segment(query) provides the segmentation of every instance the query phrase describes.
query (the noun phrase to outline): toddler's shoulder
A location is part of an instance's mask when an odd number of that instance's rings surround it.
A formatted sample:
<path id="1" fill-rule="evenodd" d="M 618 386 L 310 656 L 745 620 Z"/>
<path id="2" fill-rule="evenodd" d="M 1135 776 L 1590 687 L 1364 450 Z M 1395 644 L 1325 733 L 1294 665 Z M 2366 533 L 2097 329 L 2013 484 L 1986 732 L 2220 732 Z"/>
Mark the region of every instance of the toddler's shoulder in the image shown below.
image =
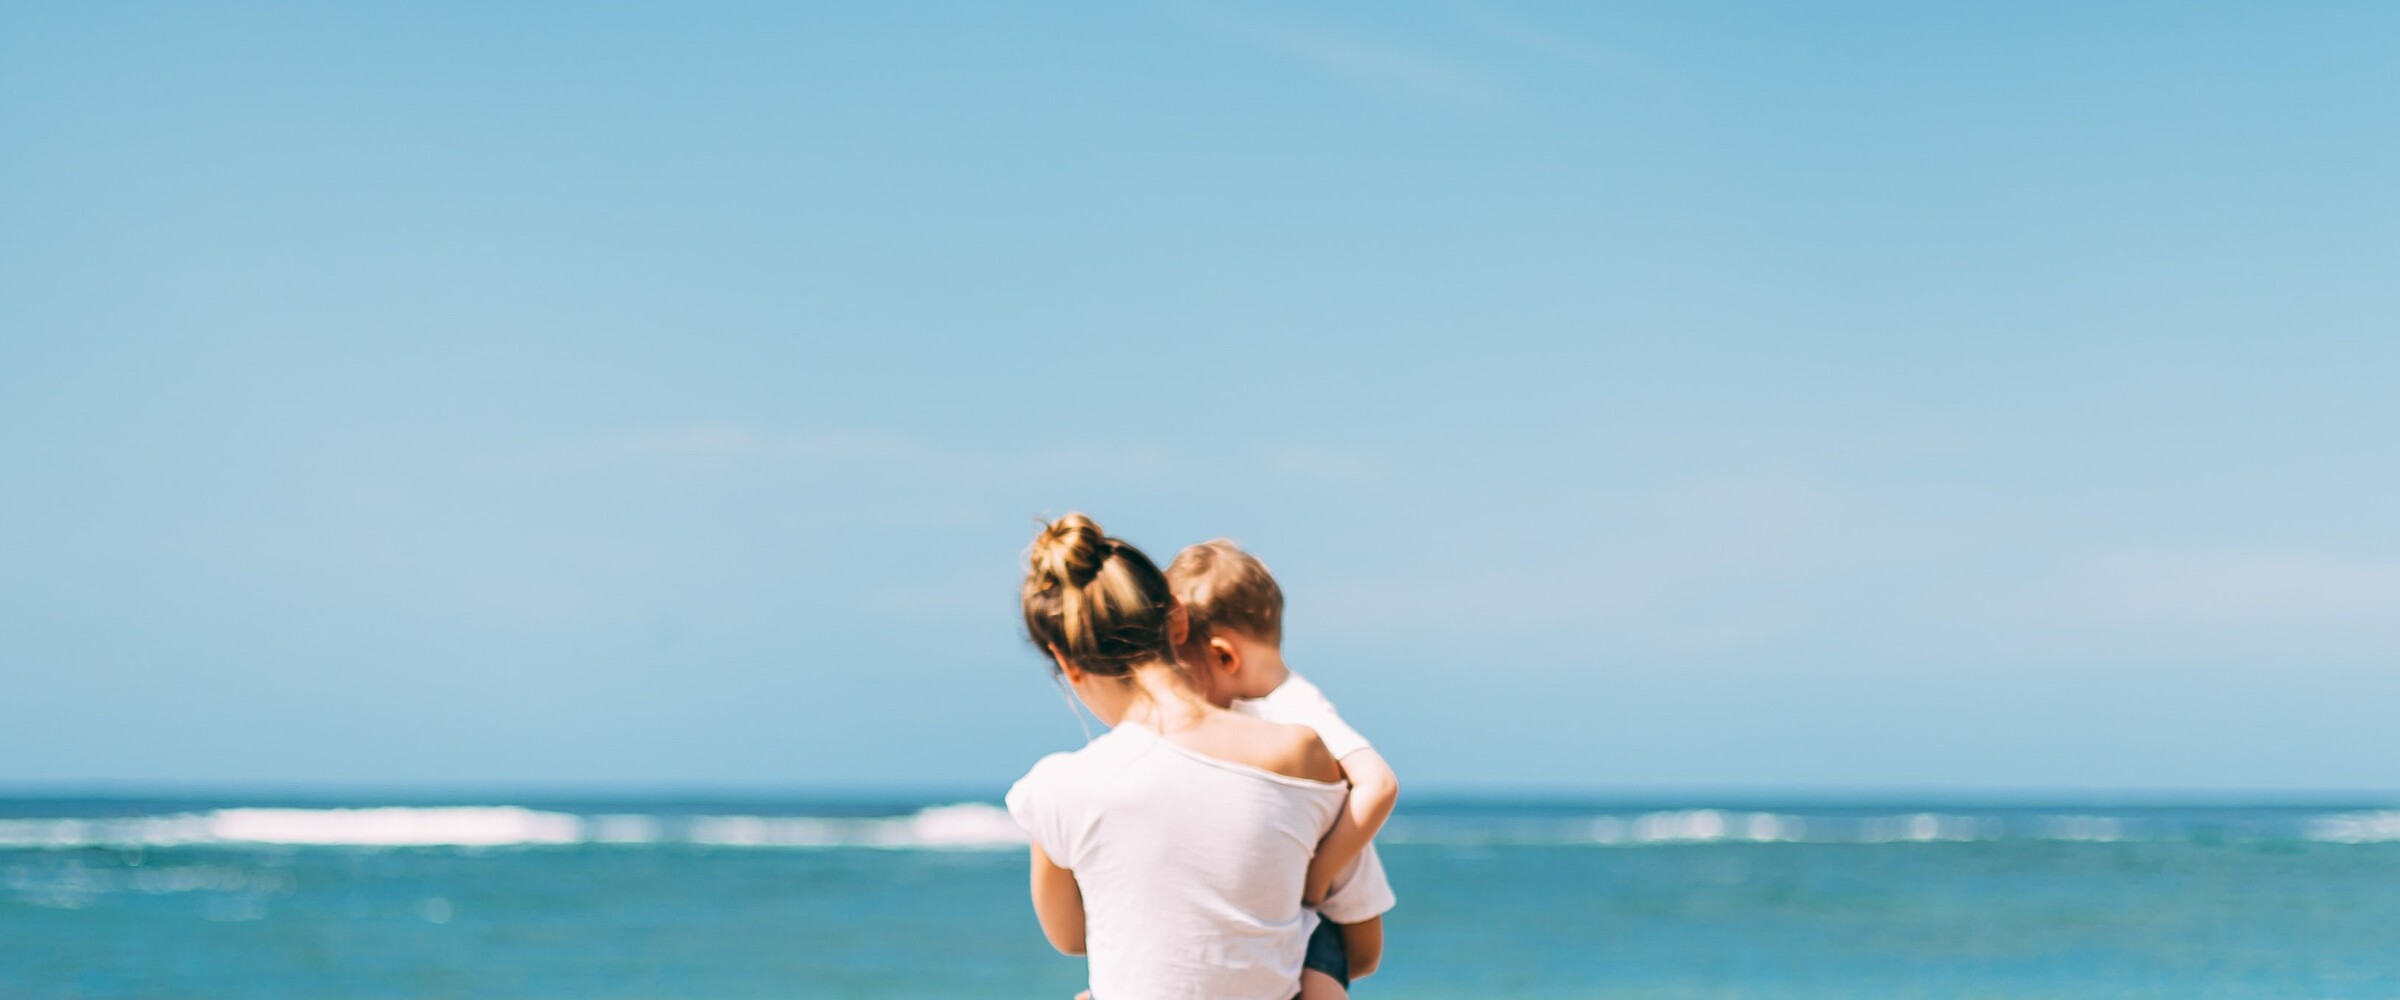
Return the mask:
<path id="1" fill-rule="evenodd" d="M 1292 671 L 1269 697 L 1296 704 L 1321 705 L 1330 709 L 1331 702 L 1322 689 L 1296 671 Z"/>

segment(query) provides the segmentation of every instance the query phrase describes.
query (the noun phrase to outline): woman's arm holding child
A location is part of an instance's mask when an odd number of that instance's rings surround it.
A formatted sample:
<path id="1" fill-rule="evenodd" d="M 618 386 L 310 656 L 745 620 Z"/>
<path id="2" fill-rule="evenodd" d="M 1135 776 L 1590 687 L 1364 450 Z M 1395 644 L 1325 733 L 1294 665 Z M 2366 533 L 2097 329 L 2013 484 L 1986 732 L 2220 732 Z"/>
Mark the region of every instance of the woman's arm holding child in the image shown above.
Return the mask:
<path id="1" fill-rule="evenodd" d="M 1053 863 L 1036 843 L 1031 849 L 1031 894 L 1038 921 L 1047 939 L 1061 953 L 1073 956 L 1085 955 L 1085 913 L 1079 886 L 1072 872 Z"/>
<path id="2" fill-rule="evenodd" d="M 1339 760 L 1351 788 L 1342 813 L 1319 846 L 1307 872 L 1303 900 L 1312 907 L 1322 900 L 1335 878 L 1361 854 L 1388 819 L 1396 802 L 1398 790 L 1397 776 L 1374 749 L 1364 747 Z"/>

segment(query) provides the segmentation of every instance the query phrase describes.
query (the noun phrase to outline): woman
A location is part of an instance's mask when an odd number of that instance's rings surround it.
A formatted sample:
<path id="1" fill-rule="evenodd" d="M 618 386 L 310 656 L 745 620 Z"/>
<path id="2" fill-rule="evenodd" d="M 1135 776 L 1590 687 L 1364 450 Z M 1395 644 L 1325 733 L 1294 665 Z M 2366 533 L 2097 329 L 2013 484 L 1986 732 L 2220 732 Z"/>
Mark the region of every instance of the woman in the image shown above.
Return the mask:
<path id="1" fill-rule="evenodd" d="M 1026 629 L 1089 711 L 1112 729 L 1080 750 L 1047 756 L 1009 791 L 1007 807 L 1031 836 L 1032 892 L 1037 917 L 1050 942 L 1067 955 L 1087 954 L 1094 1000 L 1287 1000 L 1299 992 L 1304 951 L 1317 917 L 1300 906 L 1305 870 L 1316 846 L 1338 815 L 1345 793 L 1338 764 L 1310 729 L 1235 715 L 1209 705 L 1178 666 L 1173 651 L 1188 638 L 1188 620 L 1153 561 L 1078 513 L 1046 526 L 1033 545 L 1023 598 Z"/>

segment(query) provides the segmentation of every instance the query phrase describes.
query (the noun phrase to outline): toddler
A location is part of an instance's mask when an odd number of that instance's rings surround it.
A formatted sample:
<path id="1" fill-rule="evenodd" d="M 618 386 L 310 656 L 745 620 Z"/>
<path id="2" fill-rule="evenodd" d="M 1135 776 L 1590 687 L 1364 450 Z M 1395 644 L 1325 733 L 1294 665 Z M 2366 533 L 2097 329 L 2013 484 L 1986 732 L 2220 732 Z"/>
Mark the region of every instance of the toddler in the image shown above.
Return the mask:
<path id="1" fill-rule="evenodd" d="M 1393 809 L 1398 790 L 1395 774 L 1364 737 L 1343 721 L 1321 690 L 1285 665 L 1280 652 L 1284 600 L 1279 587 L 1264 565 L 1230 541 L 1218 539 L 1181 550 L 1167 571 L 1167 580 L 1192 620 L 1191 641 L 1178 655 L 1203 693 L 1219 706 L 1271 721 L 1306 725 L 1338 760 L 1351 787 L 1344 810 L 1319 846 L 1307 874 L 1304 902 L 1316 908 L 1323 921 L 1309 943 L 1302 993 L 1304 1000 L 1345 997 L 1348 982 L 1374 972 L 1382 952 L 1382 914 L 1396 902 L 1371 843 Z"/>

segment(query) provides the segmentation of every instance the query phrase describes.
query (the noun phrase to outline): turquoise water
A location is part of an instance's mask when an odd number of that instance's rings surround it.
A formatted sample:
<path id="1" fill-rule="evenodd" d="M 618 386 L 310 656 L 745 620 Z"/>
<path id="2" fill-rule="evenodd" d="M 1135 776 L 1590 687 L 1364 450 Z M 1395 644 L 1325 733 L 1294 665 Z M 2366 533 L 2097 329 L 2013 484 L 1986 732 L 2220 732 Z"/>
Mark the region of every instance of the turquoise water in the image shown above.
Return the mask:
<path id="1" fill-rule="evenodd" d="M 550 803 L 519 808 L 336 810 L 321 804 L 47 802 L 0 802 L 0 997 L 421 998 L 1067 997 L 1080 986 L 1081 964 L 1045 948 L 1026 904 L 1022 853 L 989 806 L 912 803 Z M 1924 998 L 2400 997 L 2400 813 L 2367 807 L 1989 808 L 1458 803 L 1416 806 L 1396 819 L 1383 852 L 1403 903 L 1390 917 L 1387 970 L 1357 987 L 1360 997 Z"/>

